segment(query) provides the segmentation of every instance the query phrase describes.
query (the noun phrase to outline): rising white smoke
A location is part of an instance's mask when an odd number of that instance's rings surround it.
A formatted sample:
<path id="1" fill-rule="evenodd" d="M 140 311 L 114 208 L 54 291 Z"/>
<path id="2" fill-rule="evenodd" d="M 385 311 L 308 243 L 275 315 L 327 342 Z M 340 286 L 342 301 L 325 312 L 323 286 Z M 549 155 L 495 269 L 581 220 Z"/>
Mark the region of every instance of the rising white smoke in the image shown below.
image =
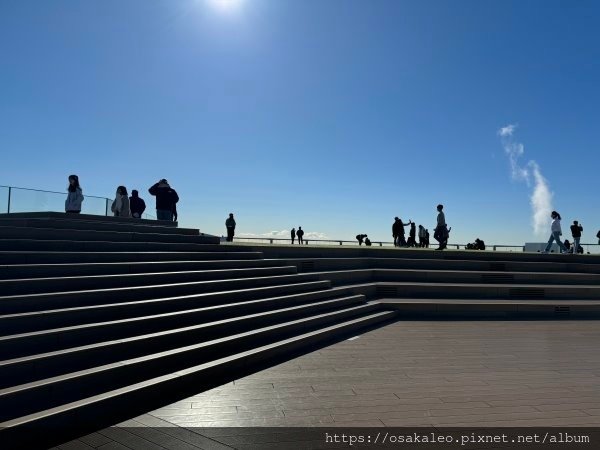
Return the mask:
<path id="1" fill-rule="evenodd" d="M 526 182 L 528 186 L 531 186 L 533 180 L 533 190 L 530 196 L 530 202 L 532 209 L 532 224 L 535 235 L 544 235 L 547 230 L 547 224 L 550 213 L 553 210 L 552 203 L 553 194 L 550 189 L 548 181 L 542 174 L 539 166 L 536 161 L 532 160 L 525 166 L 520 165 L 519 160 L 524 154 L 524 145 L 514 140 L 514 135 L 517 125 L 512 124 L 500 129 L 498 133 L 501 138 L 503 146 L 509 160 L 511 168 L 511 174 L 513 179 Z"/>

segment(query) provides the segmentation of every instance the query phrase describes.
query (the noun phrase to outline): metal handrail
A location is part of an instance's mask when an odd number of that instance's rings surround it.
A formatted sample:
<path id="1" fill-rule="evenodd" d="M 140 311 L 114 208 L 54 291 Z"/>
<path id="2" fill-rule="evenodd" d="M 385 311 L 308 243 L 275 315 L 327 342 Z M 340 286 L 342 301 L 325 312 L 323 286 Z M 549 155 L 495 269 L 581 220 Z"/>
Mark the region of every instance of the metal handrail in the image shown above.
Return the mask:
<path id="1" fill-rule="evenodd" d="M 304 244 L 308 246 L 311 242 L 320 245 L 335 244 L 342 246 L 345 244 L 358 246 L 358 240 L 327 239 L 315 239 L 309 238 L 307 239 L 303 239 Z M 235 236 L 233 241 L 267 241 L 271 244 L 284 243 L 291 245 L 291 238 L 257 237 Z M 519 249 L 520 251 L 524 251 L 525 247 L 524 245 L 516 245 L 496 244 L 494 245 L 486 245 L 486 251 L 497 251 L 503 249 Z M 394 243 L 390 241 L 371 241 L 372 245 L 381 247 L 386 246 L 393 247 Z M 456 247 L 456 250 L 465 249 L 466 244 L 447 243 L 447 247 L 452 248 Z M 600 246 L 600 244 L 590 244 L 580 243 L 579 246 Z M 293 245 L 299 245 L 296 237 Z M 435 247 L 438 243 L 433 243 L 430 248 Z M 421 248 L 417 246 L 415 247 L 400 247 L 403 248 Z"/>

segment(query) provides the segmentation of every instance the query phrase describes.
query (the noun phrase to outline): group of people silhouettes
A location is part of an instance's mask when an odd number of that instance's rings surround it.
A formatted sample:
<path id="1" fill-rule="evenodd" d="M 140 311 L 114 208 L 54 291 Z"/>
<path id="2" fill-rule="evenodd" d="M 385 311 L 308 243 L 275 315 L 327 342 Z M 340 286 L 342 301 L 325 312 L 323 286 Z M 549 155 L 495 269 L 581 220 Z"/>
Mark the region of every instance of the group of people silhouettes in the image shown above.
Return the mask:
<path id="1" fill-rule="evenodd" d="M 171 188 L 166 179 L 162 179 L 149 188 L 149 193 L 156 198 L 156 211 L 158 220 L 172 221 L 177 221 L 178 217 L 176 206 L 179 200 L 179 196 L 175 190 Z M 118 186 L 115 197 L 111 206 L 111 211 L 114 216 L 123 217 L 141 218 L 146 208 L 145 201 L 140 197 L 137 190 L 132 190 L 131 197 L 128 196 L 128 192 L 126 186 Z M 82 205 L 84 198 L 78 175 L 70 175 L 68 178 L 69 184 L 67 189 L 68 193 L 65 203 L 65 212 L 76 214 L 81 213 Z"/>
<path id="2" fill-rule="evenodd" d="M 156 205 L 157 219 L 167 221 L 177 221 L 178 217 L 176 205 L 180 201 L 177 193 L 169 184 L 166 179 L 162 179 L 148 189 L 149 194 L 156 197 Z M 574 254 L 583 253 L 580 241 L 583 230 L 582 226 L 576 219 L 570 227 L 573 241 L 572 245 L 568 240 L 562 241 L 561 215 L 556 211 L 552 211 L 551 233 L 546 247 L 542 253 L 549 253 L 554 242 L 556 242 L 561 252 Z M 395 247 L 420 247 L 429 248 L 429 231 L 419 224 L 418 243 L 417 238 L 416 224 L 411 220 L 405 223 L 397 216 L 391 228 Z M 146 208 L 145 201 L 140 197 L 137 190 L 132 190 L 130 198 L 126 186 L 118 186 L 115 198 L 111 206 L 111 210 L 114 216 L 123 217 L 141 218 Z M 65 213 L 80 214 L 84 198 L 78 175 L 70 175 L 68 178 L 69 184 L 67 189 L 68 193 L 65 203 Z M 439 243 L 438 251 L 446 249 L 451 228 L 447 226 L 442 204 L 438 204 L 437 209 L 436 227 L 434 231 L 434 237 Z M 236 223 L 232 212 L 225 222 L 227 233 L 227 241 L 232 242 L 234 238 Z M 302 226 L 291 230 L 291 243 L 294 244 L 296 239 L 300 245 L 304 244 Z M 467 244 L 466 249 L 485 250 L 485 243 L 477 237 L 474 243 Z M 358 234 L 356 238 L 359 245 L 372 246 L 367 234 Z M 405 227 L 410 227 L 408 241 L 405 237 Z M 600 230 L 596 236 L 600 241 Z"/>
<path id="3" fill-rule="evenodd" d="M 394 241 L 394 246 L 399 247 L 416 247 L 429 248 L 430 242 L 430 237 L 429 230 L 422 225 L 419 225 L 418 237 L 417 235 L 416 224 L 411 219 L 406 224 L 399 217 L 395 217 L 392 227 L 392 234 Z M 437 205 L 438 214 L 437 219 L 437 224 L 434 233 L 434 237 L 439 243 L 438 251 L 446 248 L 450 230 L 447 227 L 443 210 L 443 205 Z M 407 241 L 406 234 L 405 227 L 410 227 Z"/>
<path id="4" fill-rule="evenodd" d="M 292 246 L 295 242 L 296 237 L 298 241 L 298 244 L 303 245 L 304 243 L 303 237 L 304 235 L 304 231 L 303 231 L 301 226 L 299 226 L 297 231 L 294 227 L 291 231 L 290 233 L 291 241 Z"/>

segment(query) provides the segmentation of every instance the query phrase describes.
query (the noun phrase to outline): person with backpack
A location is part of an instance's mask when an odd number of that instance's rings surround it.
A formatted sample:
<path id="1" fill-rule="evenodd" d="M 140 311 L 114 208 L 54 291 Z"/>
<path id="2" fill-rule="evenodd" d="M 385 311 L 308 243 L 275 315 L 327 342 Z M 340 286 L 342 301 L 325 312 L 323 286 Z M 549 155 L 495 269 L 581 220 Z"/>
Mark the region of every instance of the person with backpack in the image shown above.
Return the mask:
<path id="1" fill-rule="evenodd" d="M 111 209 L 115 217 L 131 217 L 130 204 L 126 187 L 124 186 L 119 186 L 116 192 L 116 196 L 112 204 Z"/>
<path id="2" fill-rule="evenodd" d="M 296 233 L 296 237 L 297 235 L 299 245 L 301 245 L 304 243 L 303 240 L 304 232 L 300 226 L 299 227 L 297 232 Z"/>
<path id="3" fill-rule="evenodd" d="M 551 226 L 551 233 L 546 249 L 540 253 L 548 254 L 551 248 L 553 241 L 556 241 L 562 253 L 566 253 L 567 249 L 559 237 L 562 235 L 561 224 L 561 218 L 560 214 L 556 211 L 552 211 L 551 216 L 553 220 Z"/>
<path id="4" fill-rule="evenodd" d="M 154 184 L 149 190 L 150 194 L 156 197 L 156 203 L 157 219 L 160 220 L 173 221 L 173 212 L 174 206 L 179 200 L 177 193 L 174 189 L 171 188 L 166 179 L 161 179 L 158 183 Z"/>
<path id="5" fill-rule="evenodd" d="M 65 202 L 65 213 L 71 213 L 78 214 L 81 212 L 82 204 L 84 197 L 79 183 L 79 179 L 77 175 L 70 175 L 68 178 L 69 183 L 68 188 L 68 193 L 67 198 Z"/>
<path id="6" fill-rule="evenodd" d="M 575 254 L 579 253 L 579 249 L 580 247 L 579 245 L 583 229 L 582 225 L 579 224 L 577 220 L 576 219 L 570 227 L 573 239 L 573 249 L 572 253 Z"/>
<path id="7" fill-rule="evenodd" d="M 438 214 L 437 219 L 437 224 L 436 228 L 434 232 L 434 238 L 439 242 L 439 246 L 437 250 L 443 250 L 447 248 L 447 242 L 449 233 L 445 219 L 445 215 L 443 211 L 443 205 L 439 204 L 437 207 Z"/>
<path id="8" fill-rule="evenodd" d="M 137 190 L 132 190 L 132 194 L 130 198 L 129 198 L 131 214 L 133 218 L 141 218 L 146 208 L 145 201 L 139 197 L 139 194 Z"/>

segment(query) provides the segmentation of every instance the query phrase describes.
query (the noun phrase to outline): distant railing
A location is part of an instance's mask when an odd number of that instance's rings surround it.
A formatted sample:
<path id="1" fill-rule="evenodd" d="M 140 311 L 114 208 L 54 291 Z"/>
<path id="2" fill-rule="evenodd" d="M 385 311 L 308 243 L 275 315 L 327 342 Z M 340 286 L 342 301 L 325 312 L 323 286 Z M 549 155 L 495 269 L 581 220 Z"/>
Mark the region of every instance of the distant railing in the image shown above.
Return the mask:
<path id="1" fill-rule="evenodd" d="M 359 246 L 358 240 L 323 239 L 303 238 L 304 245 L 345 246 Z M 271 244 L 292 244 L 291 238 L 251 237 L 235 236 L 234 242 L 247 242 Z M 486 245 L 486 251 L 525 251 L 525 245 L 512 245 L 497 244 L 493 245 Z M 371 247 L 394 247 L 394 243 L 390 241 L 371 241 Z M 600 244 L 587 244 L 581 243 L 580 246 L 584 249 L 584 253 L 591 253 L 591 249 L 600 250 Z M 466 244 L 447 243 L 447 248 L 461 250 L 466 248 Z M 438 246 L 437 242 L 432 242 L 429 248 L 435 248 Z M 294 242 L 294 245 L 299 245 L 297 237 Z M 362 246 L 366 247 L 364 242 Z M 477 250 L 468 250 L 471 251 L 479 251 Z M 420 248 L 418 246 L 412 248 Z"/>
<path id="2" fill-rule="evenodd" d="M 0 185 L 0 212 L 12 213 L 23 212 L 57 212 L 64 211 L 64 204 L 67 194 L 66 192 L 61 192 Z M 108 216 L 112 216 L 111 206 L 113 200 L 108 198 L 84 194 L 84 200 L 82 204 L 82 213 L 94 215 Z M 152 215 L 144 213 L 142 218 L 153 220 L 157 218 Z"/>

